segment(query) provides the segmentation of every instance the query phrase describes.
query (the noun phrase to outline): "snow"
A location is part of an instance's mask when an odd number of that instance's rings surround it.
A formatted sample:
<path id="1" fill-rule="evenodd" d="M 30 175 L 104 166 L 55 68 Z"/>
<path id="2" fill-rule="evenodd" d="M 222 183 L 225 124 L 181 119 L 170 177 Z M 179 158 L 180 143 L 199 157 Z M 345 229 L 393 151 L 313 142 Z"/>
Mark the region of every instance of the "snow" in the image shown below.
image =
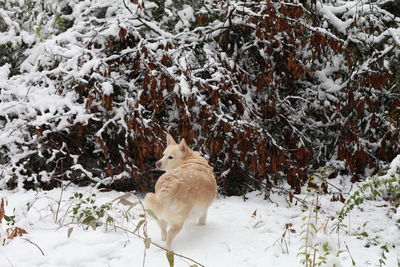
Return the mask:
<path id="1" fill-rule="evenodd" d="M 70 199 L 77 191 L 85 197 L 94 193 L 97 206 L 111 201 L 124 193 L 114 191 L 104 192 L 88 187 L 79 188 L 68 186 L 63 192 L 58 217 L 59 223 L 55 223 L 57 204 L 61 194 L 60 188 L 49 191 L 0 191 L 0 197 L 7 199 L 6 215 L 15 215 L 16 225 L 26 230 L 28 234 L 14 239 L 4 246 L 0 246 L 0 258 L 1 266 L 42 266 L 142 266 L 145 248 L 142 240 L 122 230 L 116 230 L 111 226 L 85 230 L 81 227 L 71 223 L 71 206 L 77 203 Z M 289 204 L 283 195 L 272 194 L 269 200 L 264 200 L 264 193 L 252 192 L 243 197 L 227 197 L 219 196 L 210 207 L 207 224 L 203 227 L 195 224 L 194 218 L 189 219 L 173 244 L 174 251 L 207 266 L 273 266 L 301 266 L 299 252 L 304 251 L 300 248 L 304 244 L 302 233 L 305 222 L 301 219 L 310 213 L 300 202 Z M 379 246 L 371 245 L 367 248 L 368 239 L 358 239 L 363 230 L 384 243 L 393 244 L 398 241 L 400 231 L 395 224 L 395 220 L 399 218 L 399 209 L 395 215 L 390 207 L 381 207 L 386 202 L 378 201 L 369 201 L 362 205 L 362 209 L 355 209 L 351 215 L 345 222 L 347 226 L 339 236 L 332 230 L 333 220 L 329 220 L 344 205 L 340 202 L 330 202 L 330 195 L 320 197 L 321 212 L 319 218 L 321 225 L 327 223 L 327 231 L 320 230 L 312 241 L 316 244 L 326 242 L 332 251 L 327 257 L 327 262 L 324 266 L 351 266 L 351 256 L 358 266 L 377 265 L 382 254 Z M 122 213 L 128 209 L 118 203 L 110 213 L 117 225 L 133 231 L 142 211 L 140 205 L 135 206 L 131 211 L 135 218 L 127 222 Z M 145 266 L 151 267 L 168 266 L 165 251 L 151 244 L 145 255 Z M 148 219 L 147 232 L 152 241 L 162 246 L 158 225 L 154 220 Z M 400 256 L 400 251 L 392 249 L 386 256 L 386 266 L 395 266 Z M 175 266 L 190 266 L 193 262 L 175 256 Z M 308 195 L 296 195 L 300 199 L 310 200 Z M 282 238 L 287 225 L 291 230 Z M 3 219 L 2 229 L 9 227 Z M 73 230 L 68 239 L 68 230 L 72 226 Z M 334 181 L 339 188 L 341 178 Z M 348 247 L 350 254 L 346 250 L 345 243 Z M 339 257 L 334 256 L 340 250 Z M 138 232 L 143 235 L 142 229 Z M 393 214 L 392 218 L 387 214 Z"/>
<path id="2" fill-rule="evenodd" d="M 178 17 L 179 15 L 180 20 L 175 26 L 175 30 L 178 32 L 185 27 L 190 27 L 190 23 L 195 21 L 194 12 L 193 8 L 191 6 L 185 5 L 184 9 L 181 10 L 177 12 Z"/>
<path id="3" fill-rule="evenodd" d="M 173 4 L 172 0 L 166 0 L 165 3 L 165 7 L 168 7 L 172 5 Z"/>
<path id="4" fill-rule="evenodd" d="M 10 73 L 11 64 L 10 66 L 10 64 L 6 64 L 0 67 L 0 80 L 3 79 L 7 79 Z"/>
<path id="5" fill-rule="evenodd" d="M 395 159 L 394 158 L 390 164 L 390 167 L 388 172 L 387 175 L 390 176 L 396 174 L 394 173 L 399 173 L 400 167 L 400 155 L 397 155 Z"/>
<path id="6" fill-rule="evenodd" d="M 78 97 L 74 89 L 78 83 L 88 83 L 87 75 L 96 80 L 96 88 L 105 95 L 113 95 L 113 86 L 124 88 L 124 82 L 117 71 L 110 76 L 98 74 L 107 72 L 107 62 L 136 52 L 137 48 L 128 48 L 117 54 L 107 55 L 107 40 L 117 38 L 120 27 L 128 29 L 130 34 L 146 35 L 147 49 L 161 59 L 160 46 L 172 40 L 182 45 L 169 54 L 176 64 L 166 68 L 168 73 L 176 82 L 175 92 L 185 97 L 196 95 L 201 106 L 208 106 L 205 98 L 196 91 L 196 74 L 189 80 L 183 71 L 201 71 L 189 49 L 200 36 L 189 31 L 195 26 L 197 10 L 190 6 L 175 7 L 177 1 L 165 0 L 166 14 L 159 23 L 151 20 L 150 12 L 155 12 L 157 4 L 146 1 L 144 10 L 127 0 L 128 11 L 120 0 L 102 0 L 98 1 L 60 1 L 71 8 L 72 14 L 62 15 L 75 23 L 63 32 L 57 33 L 53 11 L 47 18 L 45 9 L 62 8 L 56 1 L 46 1 L 45 8 L 36 8 L 31 12 L 39 14 L 33 22 L 29 16 L 19 23 L 12 12 L 0 9 L 0 14 L 7 26 L 7 32 L 0 32 L 0 45 L 6 44 L 16 48 L 25 47 L 26 51 L 21 51 L 21 62 L 17 74 L 11 64 L 0 65 L 0 113 L 6 120 L 0 122 L 0 146 L 5 146 L 11 159 L 0 168 L 0 188 L 5 188 L 8 181 L 17 177 L 18 187 L 15 191 L 0 191 L 0 198 L 7 199 L 6 215 L 15 215 L 16 225 L 27 230 L 28 234 L 21 238 L 17 238 L 0 247 L 0 266 L 142 266 L 144 246 L 140 239 L 124 231 L 103 228 L 85 230 L 71 222 L 69 211 L 74 202 L 68 199 L 77 191 L 87 195 L 96 193 L 96 204 L 107 203 L 123 193 L 117 192 L 102 192 L 93 188 L 77 188 L 70 185 L 63 193 L 59 212 L 61 221 L 55 222 L 58 201 L 61 196 L 60 188 L 49 191 L 23 191 L 23 180 L 35 181 L 39 178 L 44 182 L 54 179 L 54 172 L 41 171 L 27 178 L 21 174 L 27 171 L 19 164 L 35 151 L 31 149 L 39 137 L 25 129 L 46 126 L 43 137 L 54 131 L 69 131 L 68 127 L 79 122 L 86 126 L 89 119 L 100 120 L 77 101 Z M 300 219 L 309 214 L 300 202 L 289 204 L 283 195 L 271 195 L 271 201 L 263 199 L 263 193 L 254 192 L 246 195 L 246 201 L 241 197 L 219 197 L 210 208 L 208 225 L 200 227 L 190 220 L 174 242 L 175 251 L 208 266 L 301 266 L 299 253 L 303 244 L 301 233 L 305 222 Z M 398 247 L 400 232 L 395 222 L 400 220 L 400 208 L 385 207 L 386 202 L 368 200 L 362 207 L 353 211 L 338 239 L 335 232 L 318 232 L 312 242 L 316 245 L 328 242 L 331 251 L 326 266 L 351 266 L 351 256 L 359 266 L 378 265 L 382 256 L 380 246 L 384 244 L 397 245 L 397 250 L 391 249 L 387 255 L 386 266 L 395 266 L 400 258 Z M 374 54 L 362 64 L 361 71 L 368 71 L 373 63 L 394 49 L 390 42 L 400 45 L 400 29 L 390 28 L 375 34 L 354 31 L 354 17 L 365 23 L 364 13 L 385 13 L 386 21 L 391 22 L 390 14 L 375 9 L 380 7 L 369 1 L 333 1 L 326 3 L 319 1 L 316 7 L 324 19 L 322 28 L 311 28 L 346 43 L 350 41 L 378 44 L 388 39 L 379 53 Z M 308 89 L 326 108 L 340 102 L 339 97 L 348 84 L 338 73 L 346 71 L 343 56 L 337 54 L 325 65 L 323 59 L 315 60 L 317 84 Z M 232 69 L 235 65 L 215 42 L 203 44 L 204 69 L 212 70 L 210 78 L 203 80 L 211 85 L 224 82 L 227 76 L 216 70 L 225 60 Z M 321 197 L 320 224 L 327 222 L 331 231 L 337 213 L 344 204 L 330 201 L 331 195 Z M 205 39 L 218 39 L 223 29 L 232 23 L 242 24 L 243 20 L 236 17 L 231 21 L 222 17 L 203 29 Z M 152 245 L 146 253 L 146 266 L 167 266 L 164 250 Z M 117 224 L 132 230 L 140 218 L 141 209 L 137 205 L 132 211 L 136 217 L 127 223 L 118 207 L 111 212 Z M 111 123 L 127 128 L 124 118 L 126 113 L 121 105 L 98 132 L 99 137 Z M 78 170 L 85 176 L 100 182 L 100 177 L 93 177 L 92 170 L 80 164 L 77 156 L 70 155 L 75 164 L 67 171 Z M 156 221 L 149 221 L 148 231 L 152 241 L 162 245 Z M 385 179 L 399 172 L 400 160 L 400 155 L 392 163 Z M 243 9 L 243 3 L 232 3 L 231 12 L 235 9 L 257 16 L 250 8 Z M 345 36 L 349 33 L 349 40 L 341 40 L 329 31 L 329 25 Z M 23 0 L 4 1 L 6 6 L 19 2 L 15 8 L 25 12 Z M 231 122 L 233 118 L 229 114 L 217 113 L 217 121 Z M 104 18 L 95 18 L 91 13 L 106 7 Z M 254 105 L 252 91 L 248 90 L 245 99 L 247 105 Z M 138 117 L 137 120 L 147 127 L 151 126 L 152 120 Z M 189 266 L 188 262 L 176 257 L 176 266 Z M 63 148 L 54 151 L 48 162 L 52 162 Z M 0 235 L 9 226 L 4 220 L 0 226 Z M 379 238 L 379 245 L 365 246 L 375 238 Z M 359 238 L 362 231 L 371 234 L 368 238 Z M 44 251 L 44 257 L 38 248 L 26 240 L 34 242 Z M 124 171 L 112 179 L 128 176 Z M 34 146 L 40 156 L 42 145 Z M 284 239 L 285 227 L 290 224 L 292 232 L 286 231 Z M 236 124 L 247 124 L 246 120 L 236 120 Z M 71 226 L 74 230 L 69 239 L 67 234 Z M 315 121 L 315 127 L 324 126 L 320 121 Z M 198 106 L 185 112 L 198 112 Z M 390 70 L 390 61 L 385 61 L 385 67 Z M 304 194 L 296 197 L 303 199 L 309 198 Z M 307 55 L 311 58 L 311 51 L 303 50 Z M 129 68 L 121 62 L 121 69 Z M 275 145 L 274 137 L 268 135 Z M 212 12 L 206 8 L 201 12 Z M 139 104 L 140 111 L 146 109 Z M 227 169 L 221 176 L 229 174 Z M 130 89 L 136 84 L 131 81 Z M 238 110 L 233 103 L 232 110 Z M 92 41 L 100 46 L 92 46 Z M 321 103 L 315 102 L 315 108 Z"/>
<path id="7" fill-rule="evenodd" d="M 345 34 L 348 27 L 352 24 L 353 20 L 350 18 L 345 21 L 343 21 L 336 16 L 335 13 L 335 7 L 329 7 L 320 3 L 318 3 L 319 10 L 323 15 L 326 20 L 331 24 L 334 25 L 337 30 L 342 33 Z M 345 8 L 344 4 L 341 8 Z"/>
<path id="8" fill-rule="evenodd" d="M 186 79 L 184 75 L 182 74 L 180 78 L 179 87 L 180 85 L 180 90 L 181 94 L 186 96 L 190 95 L 191 91 L 190 93 L 190 86 Z"/>
<path id="9" fill-rule="evenodd" d="M 111 83 L 107 82 L 103 82 L 102 85 L 102 87 L 104 95 L 108 95 L 106 96 L 113 94 L 114 90 L 113 92 L 113 87 Z"/>

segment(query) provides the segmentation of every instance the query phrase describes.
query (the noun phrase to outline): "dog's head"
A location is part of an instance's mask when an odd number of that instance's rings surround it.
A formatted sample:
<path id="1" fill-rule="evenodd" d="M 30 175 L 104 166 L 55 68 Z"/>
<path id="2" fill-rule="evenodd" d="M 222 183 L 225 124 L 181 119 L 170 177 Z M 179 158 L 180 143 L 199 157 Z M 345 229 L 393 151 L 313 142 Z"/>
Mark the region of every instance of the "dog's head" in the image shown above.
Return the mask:
<path id="1" fill-rule="evenodd" d="M 185 140 L 183 138 L 179 144 L 177 144 L 173 137 L 169 134 L 167 133 L 166 139 L 167 141 L 167 146 L 163 153 L 163 157 L 157 162 L 156 161 L 156 166 L 161 169 L 166 171 L 175 168 L 183 162 L 190 149 L 187 145 Z"/>

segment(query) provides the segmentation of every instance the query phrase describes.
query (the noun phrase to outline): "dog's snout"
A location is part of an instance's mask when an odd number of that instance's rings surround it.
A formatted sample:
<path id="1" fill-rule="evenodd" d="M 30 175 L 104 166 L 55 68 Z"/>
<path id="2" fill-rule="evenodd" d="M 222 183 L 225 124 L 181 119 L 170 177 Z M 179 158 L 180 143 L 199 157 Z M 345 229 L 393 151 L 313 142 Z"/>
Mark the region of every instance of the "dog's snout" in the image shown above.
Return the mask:
<path id="1" fill-rule="evenodd" d="M 161 166 L 161 162 L 157 161 L 155 165 L 156 165 L 157 168 L 160 168 Z"/>

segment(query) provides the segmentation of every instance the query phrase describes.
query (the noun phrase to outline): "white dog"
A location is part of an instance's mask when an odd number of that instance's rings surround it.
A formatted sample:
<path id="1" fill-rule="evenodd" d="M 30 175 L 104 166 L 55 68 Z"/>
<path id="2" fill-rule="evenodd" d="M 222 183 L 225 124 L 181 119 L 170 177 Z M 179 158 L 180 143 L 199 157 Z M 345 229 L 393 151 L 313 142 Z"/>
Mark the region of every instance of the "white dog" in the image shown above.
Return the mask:
<path id="1" fill-rule="evenodd" d="M 158 180 L 155 187 L 155 193 L 148 193 L 145 198 L 144 205 L 146 209 L 150 209 L 156 216 L 161 230 L 162 241 L 166 241 L 166 248 L 170 251 L 172 242 L 181 229 L 186 219 L 191 211 L 195 211 L 195 213 L 200 215 L 198 221 L 199 225 L 204 225 L 206 222 L 208 208 L 216 196 L 217 190 L 216 180 L 213 172 L 213 168 L 209 165 L 206 159 L 202 157 L 199 153 L 192 150 L 188 147 L 184 139 L 178 144 L 175 141 L 171 135 L 167 134 L 167 146 L 163 154 L 163 158 L 156 163 L 156 166 L 166 171 Z"/>

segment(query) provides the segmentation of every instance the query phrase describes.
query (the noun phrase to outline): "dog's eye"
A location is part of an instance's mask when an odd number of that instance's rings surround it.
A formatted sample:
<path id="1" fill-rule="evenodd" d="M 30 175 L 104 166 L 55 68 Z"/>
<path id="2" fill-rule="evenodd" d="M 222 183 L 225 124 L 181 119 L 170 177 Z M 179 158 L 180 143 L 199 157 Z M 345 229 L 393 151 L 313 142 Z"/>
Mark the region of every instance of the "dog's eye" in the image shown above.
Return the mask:
<path id="1" fill-rule="evenodd" d="M 169 156 L 168 159 L 173 159 L 173 156 Z"/>

